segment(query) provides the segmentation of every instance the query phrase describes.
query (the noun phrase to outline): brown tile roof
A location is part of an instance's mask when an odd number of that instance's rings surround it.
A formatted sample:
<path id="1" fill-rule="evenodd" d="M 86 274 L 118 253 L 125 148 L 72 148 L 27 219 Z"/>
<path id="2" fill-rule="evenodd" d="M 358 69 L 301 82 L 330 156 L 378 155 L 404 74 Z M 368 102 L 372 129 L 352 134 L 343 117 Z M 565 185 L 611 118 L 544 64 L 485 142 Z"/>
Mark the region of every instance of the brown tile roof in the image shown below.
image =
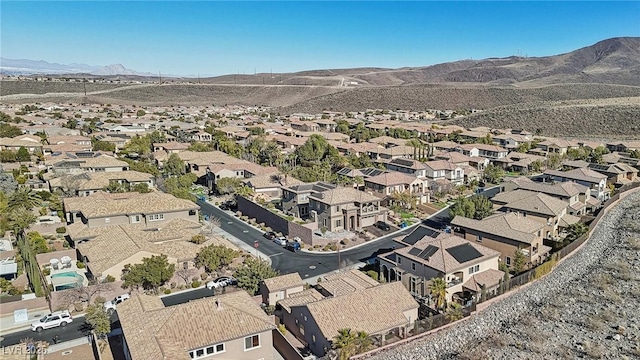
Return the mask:
<path id="1" fill-rule="evenodd" d="M 245 291 L 238 291 L 216 297 L 191 301 L 187 303 L 163 308 L 160 302 L 148 309 L 145 305 L 147 295 L 136 295 L 118 307 L 118 311 L 124 335 L 133 359 L 159 359 L 174 360 L 189 359 L 188 351 L 198 348 L 269 331 L 276 328 L 272 317 L 266 315 Z"/>
<path id="2" fill-rule="evenodd" d="M 300 286 L 304 284 L 299 274 L 296 272 L 294 273 L 286 274 L 263 280 L 265 285 L 270 292 L 282 290 Z"/>
<path id="3" fill-rule="evenodd" d="M 398 249 L 396 253 L 412 260 L 418 263 L 421 263 L 429 267 L 445 274 L 461 269 L 490 258 L 500 256 L 499 252 L 486 247 L 479 244 L 468 241 L 458 236 L 450 234 L 441 234 L 434 238 L 427 235 L 422 239 L 415 243 L 415 245 Z M 463 245 L 475 249 L 482 256 L 462 263 L 446 250 Z M 426 249 L 430 246 L 435 247 L 433 254 L 426 258 L 411 254 L 412 249 L 417 249 L 421 251 Z"/>
<path id="4" fill-rule="evenodd" d="M 549 216 L 558 216 L 568 207 L 569 203 L 559 199 L 545 194 L 531 191 L 518 189 L 510 192 L 498 193 L 492 200 L 498 202 L 505 203 L 504 208 L 512 209 L 541 214 Z"/>
<path id="5" fill-rule="evenodd" d="M 81 212 L 87 218 L 105 217 L 118 215 L 135 214 L 154 214 L 190 210 L 198 210 L 200 207 L 196 204 L 188 200 L 178 198 L 172 195 L 157 191 L 144 194 L 135 193 L 111 194 L 106 195 L 102 192 L 95 193 L 85 197 L 64 199 L 64 207 L 66 212 Z"/>
<path id="6" fill-rule="evenodd" d="M 62 187 L 67 180 L 75 183 L 78 190 L 93 190 L 102 189 L 108 186 L 112 180 L 125 180 L 129 183 L 144 182 L 152 181 L 154 177 L 150 174 L 131 170 L 129 171 L 107 172 L 89 172 L 71 176 L 67 179 L 64 177 L 60 177 L 49 180 L 50 187 Z"/>
<path id="7" fill-rule="evenodd" d="M 317 301 L 324 299 L 325 297 L 314 288 L 312 288 L 296 293 L 292 294 L 287 298 L 276 302 L 289 313 L 291 311 L 291 307 L 296 306 L 305 305 Z"/>
<path id="8" fill-rule="evenodd" d="M 380 285 L 380 284 L 359 270 L 349 270 L 351 271 L 335 273 L 325 276 L 324 281 L 318 284 L 322 288 L 330 293 L 334 296 L 340 296 L 374 286 Z"/>
<path id="9" fill-rule="evenodd" d="M 379 201 L 381 200 L 379 198 L 366 192 L 355 189 L 351 187 L 337 187 L 337 188 L 318 193 L 313 193 L 310 197 L 322 203 L 331 205 L 347 203 L 363 203 Z"/>
<path id="10" fill-rule="evenodd" d="M 526 177 L 517 177 L 519 178 L 510 179 L 509 181 L 514 183 L 521 189 L 544 193 L 552 196 L 565 197 L 571 197 L 585 192 L 588 188 L 579 184 L 571 182 L 565 182 L 552 184 L 548 183 L 538 183 L 533 181 Z"/>
<path id="11" fill-rule="evenodd" d="M 365 182 L 387 186 L 399 185 L 410 184 L 416 181 L 416 177 L 403 173 L 394 171 L 390 171 L 376 176 L 366 178 Z"/>
<path id="12" fill-rule="evenodd" d="M 489 269 L 482 272 L 472 275 L 463 285 L 463 287 L 471 290 L 477 292 L 481 292 L 483 285 L 486 289 L 499 284 L 500 280 L 504 278 L 504 272 L 499 270 L 493 269 Z"/>
<path id="13" fill-rule="evenodd" d="M 586 181 L 592 183 L 599 183 L 602 179 L 606 179 L 607 176 L 599 173 L 587 168 L 580 168 L 567 171 L 551 170 L 547 170 L 543 173 L 546 175 L 550 175 L 564 178 L 572 180 Z"/>
<path id="14" fill-rule="evenodd" d="M 523 217 L 515 213 L 509 213 L 505 214 L 496 214 L 480 220 L 471 219 L 460 216 L 456 216 L 451 222 L 452 225 L 475 230 L 488 234 L 496 235 L 503 238 L 510 239 L 529 244 L 532 244 L 537 237 L 536 233 L 544 228 L 544 224 L 540 222 Z"/>
<path id="15" fill-rule="evenodd" d="M 428 167 L 433 170 L 455 170 L 458 166 L 452 162 L 447 160 L 435 160 L 433 161 L 429 161 L 425 163 L 424 164 Z"/>
<path id="16" fill-rule="evenodd" d="M 330 340 L 338 334 L 338 329 L 349 328 L 359 331 L 364 331 L 370 334 L 377 334 L 399 326 L 406 325 L 409 321 L 402 312 L 420 307 L 401 282 L 393 282 L 387 284 L 383 284 L 358 291 L 339 297 L 326 298 L 306 305 L 310 313 L 323 335 Z"/>

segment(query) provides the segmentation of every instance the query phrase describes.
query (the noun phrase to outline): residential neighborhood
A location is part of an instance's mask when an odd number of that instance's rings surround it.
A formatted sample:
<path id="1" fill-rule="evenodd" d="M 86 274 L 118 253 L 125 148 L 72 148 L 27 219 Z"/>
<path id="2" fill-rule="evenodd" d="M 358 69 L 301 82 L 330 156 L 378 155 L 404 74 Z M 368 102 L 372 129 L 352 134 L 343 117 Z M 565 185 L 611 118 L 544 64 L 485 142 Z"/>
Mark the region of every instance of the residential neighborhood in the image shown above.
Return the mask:
<path id="1" fill-rule="evenodd" d="M 264 106 L 152 106 L 37 103 L 1 106 L 0 143 L 0 275 L 2 279 L 1 346 L 18 346 L 28 333 L 31 343 L 56 348 L 55 335 L 89 348 L 95 339 L 97 352 L 118 359 L 344 359 L 398 343 L 475 314 L 477 306 L 541 276 L 587 236 L 606 205 L 620 193 L 639 186 L 640 142 L 632 141 L 597 142 L 539 136 L 524 129 L 465 128 L 440 123 L 435 116 L 444 109 L 413 111 L 375 109 L 359 112 L 282 115 Z M 30 324 L 51 315 L 66 320 L 50 329 Z M 79 326 L 86 323 L 90 332 L 83 333 Z"/>

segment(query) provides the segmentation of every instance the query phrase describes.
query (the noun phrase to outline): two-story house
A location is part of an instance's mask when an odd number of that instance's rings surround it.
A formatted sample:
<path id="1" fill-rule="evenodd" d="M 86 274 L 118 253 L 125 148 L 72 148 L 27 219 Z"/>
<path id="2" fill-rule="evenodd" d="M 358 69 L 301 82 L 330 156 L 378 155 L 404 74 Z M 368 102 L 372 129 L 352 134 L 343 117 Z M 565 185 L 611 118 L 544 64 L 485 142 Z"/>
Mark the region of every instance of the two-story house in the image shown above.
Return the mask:
<path id="1" fill-rule="evenodd" d="M 282 186 L 282 210 L 286 213 L 301 219 L 308 219 L 310 215 L 309 201 L 309 197 L 311 194 L 325 191 L 335 189 L 338 185 L 324 182 L 317 182 L 315 183 L 309 183 L 293 185 L 288 185 Z"/>
<path id="2" fill-rule="evenodd" d="M 425 175 L 431 182 L 435 182 L 445 180 L 449 182 L 454 185 L 460 185 L 464 182 L 465 176 L 462 166 L 456 164 L 452 162 L 445 160 L 435 160 L 433 161 L 429 161 L 425 163 L 426 171 Z"/>
<path id="3" fill-rule="evenodd" d="M 413 296 L 430 298 L 429 285 L 431 280 L 435 278 L 444 278 L 447 284 L 446 302 L 457 301 L 464 304 L 476 295 L 479 282 L 488 294 L 496 288 L 505 274 L 498 270 L 500 253 L 476 242 L 472 242 L 452 234 L 440 234 L 436 237 L 425 235 L 412 245 L 396 249 L 389 253 L 378 255 L 378 260 L 380 264 L 380 278 L 386 281 L 401 281 Z"/>
<path id="4" fill-rule="evenodd" d="M 607 176 L 607 184 L 612 185 L 617 188 L 629 184 L 638 180 L 638 169 L 634 168 L 634 167 L 624 163 L 616 163 L 614 164 L 609 164 L 605 165 L 601 164 L 589 164 L 588 168 L 594 171 Z"/>
<path id="5" fill-rule="evenodd" d="M 114 183 L 133 190 L 132 187 L 139 184 L 145 184 L 151 190 L 154 186 L 154 176 L 150 174 L 129 170 L 131 171 L 109 172 L 90 172 L 74 175 L 69 175 L 55 178 L 48 180 L 50 192 L 58 190 L 62 191 L 66 193 L 72 192 L 76 196 L 87 196 L 106 188 Z"/>
<path id="6" fill-rule="evenodd" d="M 293 295 L 304 291 L 304 284 L 299 274 L 297 272 L 266 279 L 260 282 L 259 287 L 260 294 L 262 295 L 262 303 L 271 306 L 275 306 L 278 301 L 291 297 Z"/>
<path id="7" fill-rule="evenodd" d="M 389 171 L 379 175 L 365 178 L 364 181 L 365 188 L 376 192 L 385 196 L 387 200 L 395 193 L 407 192 L 411 194 L 417 204 L 421 204 L 429 202 L 428 183 L 426 178 L 420 178 L 407 174 L 393 171 Z"/>
<path id="8" fill-rule="evenodd" d="M 400 172 L 409 174 L 413 175 L 417 177 L 426 177 L 427 166 L 423 163 L 417 160 L 404 158 L 396 158 L 386 163 L 385 166 L 388 170 Z"/>
<path id="9" fill-rule="evenodd" d="M 386 221 L 388 209 L 380 205 L 382 199 L 367 192 L 354 189 L 350 187 L 337 187 L 337 188 L 319 192 L 312 193 L 309 197 L 309 210 L 311 214 L 311 218 L 315 220 L 320 228 L 325 228 L 329 231 L 360 231 L 364 227 L 373 225 L 378 221 Z"/>
<path id="10" fill-rule="evenodd" d="M 480 220 L 471 219 L 460 216 L 456 216 L 451 222 L 452 226 L 456 227 L 459 234 L 467 240 L 479 243 L 484 246 L 500 252 L 500 260 L 510 267 L 514 266 L 513 261 L 516 251 L 519 250 L 525 255 L 527 268 L 543 262 L 551 249 L 550 247 L 543 245 L 543 232 L 545 224 L 525 217 L 516 212 L 495 214 Z"/>
<path id="11" fill-rule="evenodd" d="M 70 174 L 78 174 L 88 172 L 119 172 L 129 170 L 129 165 L 127 162 L 120 160 L 108 155 L 103 155 L 99 153 L 89 153 L 85 154 L 79 154 L 59 160 L 54 158 L 47 162 L 53 173 Z"/>
<path id="12" fill-rule="evenodd" d="M 546 194 L 527 190 L 520 189 L 508 192 L 502 192 L 495 195 L 491 200 L 500 212 L 515 212 L 527 218 L 544 224 L 544 238 L 551 240 L 558 240 L 560 220 L 567 215 L 568 202 L 559 199 Z M 572 216 L 571 218 L 577 219 Z"/>
<path id="13" fill-rule="evenodd" d="M 463 144 L 456 147 L 454 151 L 458 151 L 466 155 L 472 157 L 482 157 L 490 159 L 499 159 L 504 157 L 508 155 L 508 150 L 503 148 L 499 146 L 486 144 Z"/>
<path id="14" fill-rule="evenodd" d="M 559 199 L 568 203 L 569 205 L 567 212 L 572 215 L 579 216 L 584 215 L 588 212 L 592 212 L 595 208 L 599 206 L 600 201 L 591 196 L 591 188 L 572 182 L 565 182 L 552 184 L 548 183 L 535 182 L 528 178 L 524 177 L 512 178 L 506 181 L 501 184 L 501 192 L 510 191 L 521 189 L 545 194 Z"/>
<path id="15" fill-rule="evenodd" d="M 608 176 L 587 168 L 579 168 L 570 171 L 546 170 L 544 173 L 546 180 L 550 180 L 556 182 L 575 182 L 591 189 L 591 195 L 601 201 L 606 201 L 610 196 L 610 191 L 607 186 Z"/>
<path id="16" fill-rule="evenodd" d="M 276 327 L 273 318 L 267 315 L 253 299 L 244 291 L 238 291 L 209 298 L 194 300 L 187 303 L 165 307 L 160 298 L 142 294 L 131 295 L 131 299 L 118 305 L 118 316 L 121 323 L 124 340 L 123 355 L 127 360 L 148 359 L 160 359 L 183 360 L 201 359 L 268 360 L 274 359 L 274 351 L 272 332 Z"/>

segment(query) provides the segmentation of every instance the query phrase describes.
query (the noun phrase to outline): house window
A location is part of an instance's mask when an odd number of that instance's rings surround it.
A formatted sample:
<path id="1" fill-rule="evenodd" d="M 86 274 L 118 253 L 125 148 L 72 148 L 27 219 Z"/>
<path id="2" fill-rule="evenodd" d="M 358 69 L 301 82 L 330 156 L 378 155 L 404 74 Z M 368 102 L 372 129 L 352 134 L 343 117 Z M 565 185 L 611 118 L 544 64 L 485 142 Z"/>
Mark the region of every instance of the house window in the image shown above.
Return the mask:
<path id="1" fill-rule="evenodd" d="M 401 259 L 403 258 L 398 257 L 397 260 L 398 264 L 401 264 Z"/>
<path id="2" fill-rule="evenodd" d="M 301 207 L 300 210 L 300 215 L 307 215 L 308 211 L 307 207 Z"/>
<path id="3" fill-rule="evenodd" d="M 323 220 L 323 226 L 326 227 L 327 227 L 327 224 L 328 222 L 326 218 L 324 219 Z"/>
<path id="4" fill-rule="evenodd" d="M 342 225 L 342 220 L 340 219 L 335 221 L 335 226 L 337 227 L 341 227 Z"/>
<path id="5" fill-rule="evenodd" d="M 135 215 L 131 217 L 131 222 L 134 223 L 139 223 L 140 221 L 140 215 Z"/>
<path id="6" fill-rule="evenodd" d="M 483 238 L 483 236 L 481 235 L 477 235 L 477 240 L 475 241 L 480 242 L 482 242 Z"/>
<path id="7" fill-rule="evenodd" d="M 312 335 L 312 342 L 315 343 L 316 342 L 316 338 L 315 335 Z"/>
<path id="8" fill-rule="evenodd" d="M 305 322 L 308 321 L 307 316 L 304 316 L 304 320 Z"/>
<path id="9" fill-rule="evenodd" d="M 470 275 L 475 273 L 478 272 L 479 272 L 479 264 L 474 266 L 473 266 L 468 269 L 468 271 Z"/>
<path id="10" fill-rule="evenodd" d="M 416 269 L 416 265 L 413 261 L 411 264 L 411 269 L 415 271 Z"/>
<path id="11" fill-rule="evenodd" d="M 507 266 L 510 266 L 511 264 L 511 258 L 507 256 L 506 258 L 505 256 L 505 262 Z"/>
<path id="12" fill-rule="evenodd" d="M 152 215 L 148 215 L 148 220 L 151 221 L 155 221 L 164 220 L 164 214 L 150 214 Z"/>
<path id="13" fill-rule="evenodd" d="M 251 336 L 245 338 L 245 351 L 260 347 L 260 339 L 258 334 Z"/>
<path id="14" fill-rule="evenodd" d="M 105 224 L 110 223 L 110 218 L 105 218 L 105 223 L 107 223 Z"/>
<path id="15" fill-rule="evenodd" d="M 299 324 L 299 330 L 301 335 L 304 335 L 305 333 L 305 329 L 303 324 Z"/>
<path id="16" fill-rule="evenodd" d="M 188 214 L 190 215 L 188 216 L 195 216 L 196 214 L 196 210 L 189 210 Z"/>

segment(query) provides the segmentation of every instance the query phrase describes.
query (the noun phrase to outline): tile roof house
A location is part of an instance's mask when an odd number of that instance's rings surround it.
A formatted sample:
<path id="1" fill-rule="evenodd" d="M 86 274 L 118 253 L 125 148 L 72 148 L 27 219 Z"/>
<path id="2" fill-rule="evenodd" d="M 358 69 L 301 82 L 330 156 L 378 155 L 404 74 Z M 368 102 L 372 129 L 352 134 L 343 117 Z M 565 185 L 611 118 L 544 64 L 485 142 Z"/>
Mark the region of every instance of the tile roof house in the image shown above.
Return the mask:
<path id="1" fill-rule="evenodd" d="M 528 190 L 545 194 L 560 199 L 569 203 L 568 213 L 572 215 L 582 215 L 591 210 L 587 202 L 590 199 L 596 200 L 591 197 L 591 188 L 572 182 L 565 182 L 552 184 L 548 183 L 535 182 L 527 177 L 522 176 L 517 178 L 512 178 L 506 181 L 501 184 L 501 192 L 512 191 L 518 189 Z"/>
<path id="2" fill-rule="evenodd" d="M 108 172 L 90 172 L 73 175 L 69 175 L 55 178 L 48 180 L 50 191 L 61 190 L 67 192 L 74 192 L 74 196 L 88 196 L 98 191 L 103 190 L 111 184 L 116 183 L 128 188 L 140 184 L 146 184 L 150 190 L 154 188 L 154 176 L 150 174 L 130 170 L 132 171 Z"/>
<path id="3" fill-rule="evenodd" d="M 371 226 L 378 221 L 386 221 L 386 217 L 388 209 L 380 205 L 382 199 L 367 192 L 358 190 L 351 187 L 337 187 L 332 189 L 312 193 L 308 196 L 309 206 L 310 218 L 316 221 L 319 227 L 324 227 L 329 231 L 358 231 L 367 226 Z"/>
<path id="4" fill-rule="evenodd" d="M 401 172 L 413 175 L 417 177 L 426 177 L 427 167 L 424 163 L 417 160 L 410 159 L 404 158 L 397 158 L 385 163 L 385 166 L 388 170 Z"/>
<path id="5" fill-rule="evenodd" d="M 527 267 L 537 264 L 542 263 L 550 251 L 550 247 L 543 245 L 543 230 L 546 224 L 524 217 L 516 212 L 495 214 L 480 220 L 471 219 L 460 216 L 456 216 L 451 222 L 459 235 L 470 241 L 479 243 L 500 253 L 500 261 L 511 267 L 515 252 L 519 249 L 525 256 L 527 260 Z"/>
<path id="6" fill-rule="evenodd" d="M 503 212 L 516 212 L 529 219 L 537 221 L 545 225 L 544 232 L 544 238 L 551 240 L 559 240 L 559 225 L 560 219 L 566 215 L 569 204 L 568 202 L 546 194 L 522 189 L 518 189 L 510 192 L 502 192 L 495 195 L 491 200 L 498 209 Z"/>
<path id="7" fill-rule="evenodd" d="M 246 179 L 242 182 L 253 190 L 256 195 L 264 194 L 266 196 L 272 199 L 282 199 L 282 186 L 291 186 L 303 184 L 303 182 L 289 175 L 285 175 L 278 172 L 274 173 L 270 173 L 254 176 Z"/>
<path id="8" fill-rule="evenodd" d="M 274 307 L 278 301 L 288 298 L 294 294 L 301 293 L 304 289 L 304 284 L 299 274 L 297 273 L 293 273 L 289 274 L 286 274 L 263 280 L 260 284 L 260 291 L 263 303 Z"/>
<path id="9" fill-rule="evenodd" d="M 122 327 L 125 344 L 124 349 L 129 359 L 178 360 L 201 359 L 217 359 L 252 360 L 259 359 L 272 360 L 274 352 L 272 334 L 272 330 L 276 328 L 273 318 L 267 315 L 263 311 L 245 291 L 238 291 L 214 297 L 196 300 L 166 308 L 158 297 L 139 294 L 133 295 L 129 300 L 118 305 L 118 314 Z"/>
<path id="10" fill-rule="evenodd" d="M 85 197 L 69 198 L 63 199 L 63 205 L 67 223 L 71 224 L 78 222 L 83 224 L 90 228 L 117 225 L 142 223 L 148 226 L 161 226 L 166 221 L 180 218 L 198 222 L 198 214 L 199 206 L 188 200 L 177 198 L 175 196 L 158 191 L 144 194 L 136 193 L 107 193 L 100 191 Z"/>
<path id="11" fill-rule="evenodd" d="M 454 163 L 450 161 L 444 160 L 432 160 L 434 161 L 429 161 L 424 164 L 426 168 L 425 176 L 431 181 L 446 180 L 451 183 L 455 185 L 461 185 L 464 181 L 464 172 L 463 167 Z"/>
<path id="12" fill-rule="evenodd" d="M 394 171 L 390 171 L 374 176 L 364 178 L 364 182 L 365 188 L 370 189 L 387 197 L 395 193 L 401 193 L 407 191 L 412 194 L 417 204 L 420 204 L 429 202 L 428 187 L 428 181 L 424 178 L 420 178 L 407 174 Z"/>
<path id="13" fill-rule="evenodd" d="M 615 163 L 606 165 L 598 164 L 589 164 L 588 168 L 594 171 L 607 176 L 608 178 L 607 183 L 616 187 L 616 188 L 638 181 L 638 169 L 625 163 Z"/>
<path id="14" fill-rule="evenodd" d="M 430 299 L 429 286 L 430 281 L 435 278 L 444 278 L 447 284 L 447 302 L 454 300 L 464 304 L 476 296 L 480 296 L 477 286 L 480 279 L 487 280 L 482 284 L 488 292 L 495 290 L 504 273 L 498 270 L 500 253 L 476 242 L 472 242 L 455 235 L 441 233 L 434 238 L 430 234 L 426 234 L 411 245 L 396 249 L 389 253 L 377 255 L 380 266 L 380 278 L 386 281 L 397 281 L 402 283 L 413 296 Z M 483 276 L 472 281 L 473 277 L 481 274 Z"/>
<path id="15" fill-rule="evenodd" d="M 324 290 L 325 283 L 333 283 L 334 288 L 332 296 L 326 297 L 314 289 L 306 290 L 280 302 L 279 306 L 283 309 L 283 322 L 290 332 L 309 346 L 310 350 L 317 356 L 325 356 L 327 349 L 331 348 L 333 338 L 338 334 L 338 329 L 349 328 L 355 331 L 364 331 L 371 335 L 385 335 L 391 332 L 402 333 L 417 320 L 419 305 L 400 282 L 380 284 L 371 279 L 367 280 L 354 273 L 358 270 L 348 272 L 333 274 L 331 278 L 320 283 Z"/>
<path id="16" fill-rule="evenodd" d="M 549 170 L 544 171 L 545 178 L 554 182 L 574 182 L 587 187 L 591 188 L 591 196 L 595 197 L 599 200 L 605 202 L 610 196 L 610 191 L 607 187 L 607 176 L 588 168 L 579 168 L 567 171 Z"/>
<path id="17" fill-rule="evenodd" d="M 80 153 L 73 156 L 69 156 L 61 159 L 53 158 L 47 162 L 47 166 L 50 167 L 52 172 L 66 174 L 76 174 L 88 172 L 117 172 L 129 170 L 129 165 L 127 162 L 120 160 L 108 155 L 104 155 L 100 153 Z"/>

